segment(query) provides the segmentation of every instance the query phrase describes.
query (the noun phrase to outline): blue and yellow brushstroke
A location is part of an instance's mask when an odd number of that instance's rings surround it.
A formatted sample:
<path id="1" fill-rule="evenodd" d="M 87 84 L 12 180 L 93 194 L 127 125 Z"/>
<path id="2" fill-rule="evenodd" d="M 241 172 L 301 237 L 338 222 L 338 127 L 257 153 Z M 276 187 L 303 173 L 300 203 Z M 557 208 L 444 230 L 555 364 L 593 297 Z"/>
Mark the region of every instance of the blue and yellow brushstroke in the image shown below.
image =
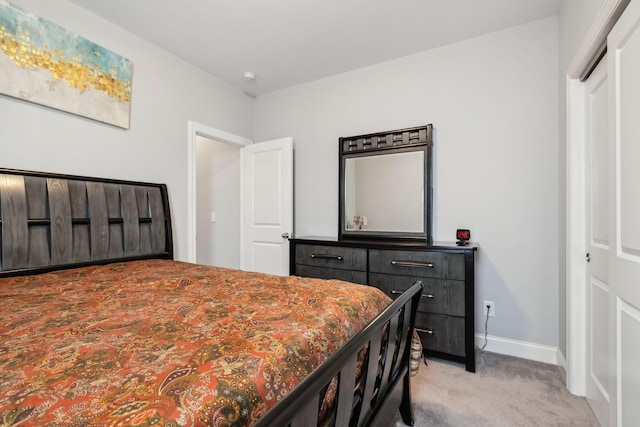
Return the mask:
<path id="1" fill-rule="evenodd" d="M 131 95 L 132 64 L 129 60 L 68 31 L 57 25 L 26 12 L 15 6 L 0 0 L 0 50 L 18 66 L 26 69 L 38 68 L 50 71 L 53 78 L 66 81 L 69 85 L 82 91 L 92 88 L 103 92 L 120 102 L 128 103 Z"/>

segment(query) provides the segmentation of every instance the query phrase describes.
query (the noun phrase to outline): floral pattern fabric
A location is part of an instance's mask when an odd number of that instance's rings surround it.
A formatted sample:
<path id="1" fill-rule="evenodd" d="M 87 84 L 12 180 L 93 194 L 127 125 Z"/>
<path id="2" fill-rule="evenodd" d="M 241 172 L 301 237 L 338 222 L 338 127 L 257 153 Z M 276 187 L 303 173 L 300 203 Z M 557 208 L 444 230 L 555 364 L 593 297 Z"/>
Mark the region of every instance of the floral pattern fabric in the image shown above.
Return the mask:
<path id="1" fill-rule="evenodd" d="M 332 280 L 276 276 L 162 260 L 146 260 L 60 271 L 41 275 L 0 279 L 0 425 L 103 426 L 193 426 L 250 426 L 324 360 L 365 326 L 390 303 L 390 299 L 376 288 Z"/>

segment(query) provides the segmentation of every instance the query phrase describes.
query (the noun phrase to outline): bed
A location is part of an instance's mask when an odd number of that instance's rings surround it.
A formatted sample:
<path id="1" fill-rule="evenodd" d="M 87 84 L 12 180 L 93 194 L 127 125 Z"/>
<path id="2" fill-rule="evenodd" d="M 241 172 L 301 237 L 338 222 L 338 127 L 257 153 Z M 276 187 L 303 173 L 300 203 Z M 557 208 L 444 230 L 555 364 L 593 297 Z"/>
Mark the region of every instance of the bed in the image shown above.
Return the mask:
<path id="1" fill-rule="evenodd" d="M 245 426 L 388 425 L 399 409 L 405 424 L 413 425 L 410 392 L 410 367 L 413 324 L 422 288 L 419 282 L 393 302 L 375 288 L 333 280 L 275 276 L 193 264 L 173 260 L 171 220 L 166 185 L 0 169 L 0 346 L 0 425 L 86 425 Z"/>

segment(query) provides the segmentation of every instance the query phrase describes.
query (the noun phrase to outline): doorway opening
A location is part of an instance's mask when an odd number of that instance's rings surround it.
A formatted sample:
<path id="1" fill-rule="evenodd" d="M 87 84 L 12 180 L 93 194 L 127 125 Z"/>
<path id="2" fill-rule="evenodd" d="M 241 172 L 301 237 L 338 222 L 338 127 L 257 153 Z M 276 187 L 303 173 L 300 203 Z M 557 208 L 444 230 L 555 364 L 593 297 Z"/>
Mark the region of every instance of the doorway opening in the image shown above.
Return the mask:
<path id="1" fill-rule="evenodd" d="M 197 135 L 195 147 L 196 159 L 196 263 L 231 268 L 240 269 L 240 235 L 241 219 L 240 206 L 241 201 L 240 174 L 240 147 L 207 137 Z"/>
<path id="2" fill-rule="evenodd" d="M 239 269 L 241 248 L 241 221 L 243 209 L 241 197 L 241 148 L 251 144 L 251 140 L 194 122 L 188 121 L 188 262 Z"/>

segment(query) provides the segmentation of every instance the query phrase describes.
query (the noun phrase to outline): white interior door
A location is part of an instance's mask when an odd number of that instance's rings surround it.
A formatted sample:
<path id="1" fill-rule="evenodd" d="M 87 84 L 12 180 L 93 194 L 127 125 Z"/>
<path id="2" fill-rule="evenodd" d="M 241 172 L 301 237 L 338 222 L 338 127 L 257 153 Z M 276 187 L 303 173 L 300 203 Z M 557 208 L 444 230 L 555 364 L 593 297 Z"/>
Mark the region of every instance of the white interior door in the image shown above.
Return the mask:
<path id="1" fill-rule="evenodd" d="M 611 426 L 637 426 L 640 421 L 640 181 L 640 120 L 638 116 L 640 109 L 640 1 L 631 1 L 611 32 L 607 40 L 611 105 L 609 164 L 609 190 L 613 200 L 610 204 L 610 236 L 611 244 L 609 269 L 610 291 L 610 348 L 615 369 L 611 386 Z"/>
<path id="2" fill-rule="evenodd" d="M 609 96 L 607 80 L 607 58 L 603 58 L 598 66 L 585 83 L 585 117 L 586 155 L 585 159 L 586 193 L 586 240 L 587 254 L 585 291 L 586 299 L 585 311 L 586 315 L 586 397 L 602 426 L 609 426 L 609 386 L 611 379 L 609 337 L 609 236 L 608 153 L 608 122 L 609 118 L 608 109 Z"/>
<path id="3" fill-rule="evenodd" d="M 293 139 L 289 137 L 281 139 L 252 144 L 243 149 L 242 189 L 243 193 L 243 217 L 241 255 L 241 269 L 251 271 L 255 271 L 285 276 L 289 274 L 289 237 L 293 231 Z"/>

